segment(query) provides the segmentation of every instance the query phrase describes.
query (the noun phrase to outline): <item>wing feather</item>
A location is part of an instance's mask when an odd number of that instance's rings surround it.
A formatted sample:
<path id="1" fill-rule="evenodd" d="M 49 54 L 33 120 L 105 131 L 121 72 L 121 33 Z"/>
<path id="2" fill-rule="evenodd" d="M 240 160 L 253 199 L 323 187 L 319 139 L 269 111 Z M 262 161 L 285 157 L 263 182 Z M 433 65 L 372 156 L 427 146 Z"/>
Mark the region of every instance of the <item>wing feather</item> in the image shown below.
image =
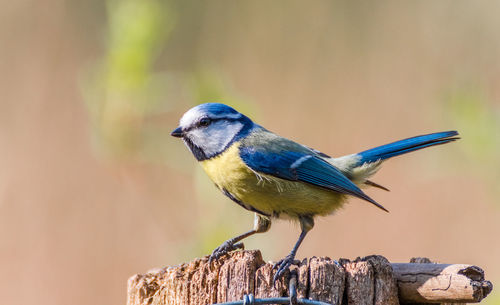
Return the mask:
<path id="1" fill-rule="evenodd" d="M 247 139 L 243 140 L 240 149 L 240 156 L 247 166 L 249 166 L 253 171 L 292 181 L 300 181 L 308 183 L 344 194 L 348 194 L 365 200 L 386 211 L 386 209 L 368 196 L 339 170 L 334 166 L 326 161 L 316 152 L 304 146 L 294 142 L 277 136 L 267 131 L 261 131 L 262 134 L 251 134 Z"/>

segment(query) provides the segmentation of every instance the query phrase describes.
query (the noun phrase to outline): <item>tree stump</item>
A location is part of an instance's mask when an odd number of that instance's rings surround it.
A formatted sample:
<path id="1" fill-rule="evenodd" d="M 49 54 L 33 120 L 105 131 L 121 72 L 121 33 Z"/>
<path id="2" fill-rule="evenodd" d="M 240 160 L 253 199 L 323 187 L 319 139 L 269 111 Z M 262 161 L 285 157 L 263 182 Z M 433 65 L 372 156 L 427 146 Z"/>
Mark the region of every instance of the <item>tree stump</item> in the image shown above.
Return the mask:
<path id="1" fill-rule="evenodd" d="M 337 305 L 390 305 L 424 303 L 456 303 L 479 302 L 492 290 L 491 282 L 484 280 L 484 273 L 479 267 L 468 265 L 453 265 L 422 263 L 391 264 L 382 256 L 375 255 L 353 260 L 341 259 L 337 262 L 327 257 L 314 257 L 304 260 L 291 268 L 297 272 L 296 292 L 298 298 L 321 301 Z M 128 305 L 195 305 L 219 303 L 242 300 L 245 295 L 252 294 L 257 298 L 289 297 L 289 273 L 273 286 L 272 278 L 275 272 L 270 264 L 263 261 L 259 250 L 233 252 L 208 265 L 208 256 L 185 264 L 153 270 L 145 274 L 132 276 L 128 282 Z"/>

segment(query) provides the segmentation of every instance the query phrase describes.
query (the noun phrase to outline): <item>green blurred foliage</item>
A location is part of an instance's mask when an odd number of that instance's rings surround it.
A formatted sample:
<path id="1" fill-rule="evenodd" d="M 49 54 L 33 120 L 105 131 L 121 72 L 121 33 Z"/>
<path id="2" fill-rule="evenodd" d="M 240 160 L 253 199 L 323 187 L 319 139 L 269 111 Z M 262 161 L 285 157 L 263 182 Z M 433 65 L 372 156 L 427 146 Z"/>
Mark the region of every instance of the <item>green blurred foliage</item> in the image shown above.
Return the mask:
<path id="1" fill-rule="evenodd" d="M 498 187 L 498 182 L 500 178 L 500 160 L 498 154 L 500 147 L 500 105 L 494 102 L 488 97 L 485 89 L 478 86 L 466 85 L 461 85 L 451 90 L 447 97 L 446 109 L 448 110 L 450 119 L 456 128 L 460 133 L 462 138 L 460 147 L 463 151 L 465 155 L 465 160 L 475 164 L 476 174 L 485 184 L 489 186 L 492 196 L 496 196 L 500 195 L 500 190 Z M 495 199 L 491 202 L 497 202 Z"/>
<path id="2" fill-rule="evenodd" d="M 157 79 L 160 75 L 155 74 L 154 67 L 155 60 L 167 41 L 170 32 L 174 24 L 174 15 L 165 3 L 155 0 L 108 0 L 107 5 L 107 13 L 108 19 L 106 35 L 106 49 L 105 53 L 93 71 L 89 81 L 86 85 L 86 99 L 90 114 L 95 138 L 98 143 L 97 147 L 105 153 L 118 158 L 129 156 L 141 150 L 144 124 L 145 117 L 155 111 L 159 101 L 156 97 L 160 96 L 161 84 Z"/>
<path id="3" fill-rule="evenodd" d="M 166 163 L 170 166 L 182 170 L 186 168 L 185 162 L 179 162 L 179 153 L 165 138 L 173 127 L 161 125 L 162 118 L 169 115 L 173 110 L 179 108 L 186 109 L 203 101 L 210 102 L 220 101 L 252 114 L 257 110 L 247 100 L 236 93 L 222 73 L 213 68 L 201 67 L 194 67 L 173 71 L 158 68 L 156 62 L 162 51 L 168 48 L 169 39 L 177 23 L 178 14 L 175 6 L 164 1 L 152 0 L 109 0 L 106 5 L 108 20 L 106 34 L 106 50 L 102 57 L 90 72 L 83 90 L 91 118 L 96 150 L 112 159 L 120 159 L 135 160 L 141 162 Z M 178 99 L 179 95 L 185 97 L 188 105 L 184 105 Z M 185 159 L 183 150 L 181 159 Z"/>

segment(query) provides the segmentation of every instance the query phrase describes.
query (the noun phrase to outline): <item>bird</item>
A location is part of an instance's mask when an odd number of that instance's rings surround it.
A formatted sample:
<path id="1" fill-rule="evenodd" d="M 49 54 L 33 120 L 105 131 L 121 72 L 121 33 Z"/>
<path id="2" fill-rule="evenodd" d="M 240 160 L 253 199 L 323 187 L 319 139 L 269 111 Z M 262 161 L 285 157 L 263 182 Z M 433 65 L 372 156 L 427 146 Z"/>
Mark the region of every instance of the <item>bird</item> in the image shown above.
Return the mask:
<path id="1" fill-rule="evenodd" d="M 273 282 L 277 282 L 296 261 L 294 257 L 307 234 L 314 226 L 314 219 L 319 216 L 326 216 L 341 208 L 350 197 L 360 198 L 387 212 L 384 207 L 366 194 L 361 188 L 374 187 L 389 191 L 385 187 L 369 180 L 387 159 L 428 147 L 448 143 L 459 139 L 457 131 L 446 131 L 417 136 L 394 142 L 359 152 L 335 158 L 319 151 L 280 136 L 253 122 L 249 117 L 222 103 L 202 103 L 190 109 L 181 117 L 178 127 L 170 133 L 173 137 L 181 138 L 217 188 L 230 199 L 245 209 L 254 213 L 254 225 L 252 230 L 227 240 L 214 250 L 209 258 L 210 262 L 232 251 L 243 248 L 242 240 L 254 234 L 267 232 L 270 228 L 272 219 L 286 219 L 298 221 L 301 231 L 297 241 L 288 255 L 273 265 L 274 275 Z"/>

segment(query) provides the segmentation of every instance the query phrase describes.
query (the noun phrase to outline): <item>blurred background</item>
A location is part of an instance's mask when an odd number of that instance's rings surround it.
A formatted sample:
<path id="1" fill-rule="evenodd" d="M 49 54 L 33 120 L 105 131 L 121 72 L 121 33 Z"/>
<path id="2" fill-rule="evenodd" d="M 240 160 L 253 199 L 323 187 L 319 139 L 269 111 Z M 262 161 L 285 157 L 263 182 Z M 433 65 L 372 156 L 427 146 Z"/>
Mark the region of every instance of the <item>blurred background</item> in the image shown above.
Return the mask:
<path id="1" fill-rule="evenodd" d="M 23 0 L 0 2 L 0 271 L 0 293 L 3 304 L 125 304 L 127 277 L 155 267 L 179 264 L 207 254 L 223 241 L 252 227 L 253 217 L 216 190 L 181 141 L 169 135 L 186 109 L 203 102 L 218 101 L 234 106 L 270 130 L 337 157 L 415 135 L 453 129 L 460 130 L 461 141 L 390 160 L 373 180 L 391 189 L 391 193 L 372 188 L 366 192 L 392 212 L 387 214 L 356 198 L 334 216 L 319 219 L 298 253 L 298 257 L 323 256 L 352 258 L 379 253 L 394 262 L 407 262 L 413 256 L 426 256 L 438 262 L 475 264 L 485 269 L 487 278 L 495 284 L 500 280 L 500 186 L 500 18 L 500 1 L 404 1 L 350 2 L 131 0 L 86 1 L 68 0 Z M 277 260 L 288 254 L 300 231 L 296 224 L 276 221 L 269 233 L 249 238 L 245 243 L 248 249 L 261 248 L 265 260 Z M 497 286 L 484 303 L 500 305 L 500 290 Z"/>

